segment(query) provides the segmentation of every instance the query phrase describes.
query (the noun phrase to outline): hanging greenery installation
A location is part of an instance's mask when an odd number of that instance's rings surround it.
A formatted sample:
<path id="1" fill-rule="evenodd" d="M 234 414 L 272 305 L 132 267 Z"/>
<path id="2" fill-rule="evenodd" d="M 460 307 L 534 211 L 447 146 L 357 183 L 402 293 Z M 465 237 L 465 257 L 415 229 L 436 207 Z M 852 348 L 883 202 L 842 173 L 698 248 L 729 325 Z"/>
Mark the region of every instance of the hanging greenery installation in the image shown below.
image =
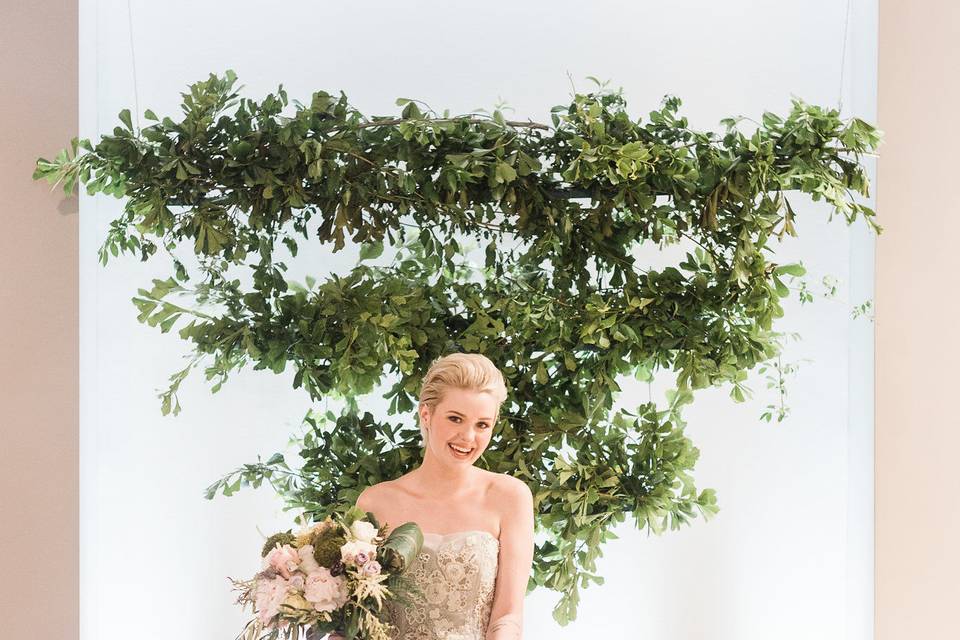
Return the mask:
<path id="1" fill-rule="evenodd" d="M 795 99 L 785 117 L 766 111 L 749 135 L 740 130 L 743 118 L 725 118 L 720 133 L 692 130 L 671 95 L 644 119 L 630 116 L 622 94 L 599 87 L 551 110 L 548 122 L 509 120 L 501 113 L 439 114 L 417 100 L 399 99 L 400 113 L 369 118 L 340 96 L 319 90 L 290 114 L 284 86 L 258 103 L 239 95 L 234 71 L 189 85 L 179 122 L 144 111 L 149 127 L 134 128 L 129 110 L 120 111 L 121 124 L 96 144 L 76 138 L 51 161 L 39 158 L 33 178 L 124 199 L 123 215 L 112 221 L 99 255 L 103 264 L 120 253 L 169 259 L 169 277 L 155 280 L 133 297 L 140 321 L 191 343 L 192 357 L 160 397 L 162 413 L 179 413 L 178 385 L 200 364 L 215 393 L 244 364 L 279 374 L 291 367 L 294 385 L 314 401 L 341 400 L 340 414 L 319 407 L 305 415 L 298 466 L 277 454 L 229 473 L 208 488 L 208 498 L 269 481 L 291 508 L 305 508 L 320 518 L 353 501 L 364 487 L 412 470 L 422 457 L 413 411 L 421 377 L 434 358 L 455 351 L 483 352 L 505 373 L 509 391 L 492 443 L 477 465 L 521 478 L 533 491 L 539 533 L 529 590 L 541 586 L 561 594 L 553 615 L 563 625 L 575 618 L 581 589 L 604 580 L 595 567 L 613 526 L 630 516 L 638 528 L 660 533 L 719 510 L 714 490 L 696 488 L 692 473 L 700 452 L 684 434 L 683 408 L 699 389 L 728 384 L 733 401 L 744 401 L 747 372 L 781 352 L 773 325 L 783 314 L 786 278 L 804 274 L 801 265 L 777 263 L 773 240 L 798 234 L 792 198 L 803 193 L 851 224 L 859 217 L 880 233 L 874 213 L 856 197 L 870 195 L 861 157 L 874 153 L 882 134 L 870 123 Z M 324 273 L 297 283 L 284 274 L 303 246 L 319 252 L 321 244 L 334 253 L 352 245 L 360 258 L 348 273 Z M 676 380 L 664 406 L 623 397 L 621 384 L 670 371 Z M 642 249 L 669 247 L 685 254 L 674 266 L 654 268 L 644 262 Z M 372 392 L 386 399 L 396 422 L 360 407 Z"/>

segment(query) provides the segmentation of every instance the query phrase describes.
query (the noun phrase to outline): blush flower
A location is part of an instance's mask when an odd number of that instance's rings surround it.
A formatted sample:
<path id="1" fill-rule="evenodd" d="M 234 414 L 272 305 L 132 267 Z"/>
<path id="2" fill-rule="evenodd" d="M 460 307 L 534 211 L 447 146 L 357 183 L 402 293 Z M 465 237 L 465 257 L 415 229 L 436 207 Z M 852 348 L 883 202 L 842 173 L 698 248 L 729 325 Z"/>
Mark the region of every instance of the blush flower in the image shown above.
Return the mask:
<path id="1" fill-rule="evenodd" d="M 271 550 L 264 559 L 264 563 L 275 570 L 287 580 L 291 577 L 292 572 L 296 570 L 300 562 L 300 558 L 295 548 L 288 544 L 286 545 L 278 546 Z"/>
<path id="2" fill-rule="evenodd" d="M 257 616 L 262 624 L 266 624 L 279 613 L 279 609 L 287 597 L 288 589 L 287 581 L 283 577 L 278 577 L 270 580 L 261 580 L 257 582 L 255 596 L 255 606 L 257 610 Z"/>
<path id="3" fill-rule="evenodd" d="M 363 573 L 368 576 L 378 576 L 381 572 L 381 565 L 375 560 L 371 560 L 363 565 Z"/>
<path id="4" fill-rule="evenodd" d="M 329 612 L 338 609 L 346 604 L 349 598 L 347 581 L 342 577 L 334 577 L 326 567 L 321 567 L 307 576 L 305 582 L 304 595 L 307 600 L 312 603 L 316 610 Z"/>
<path id="5" fill-rule="evenodd" d="M 305 588 L 305 584 L 306 576 L 300 572 L 296 572 L 287 582 L 288 590 L 295 591 L 301 591 Z"/>

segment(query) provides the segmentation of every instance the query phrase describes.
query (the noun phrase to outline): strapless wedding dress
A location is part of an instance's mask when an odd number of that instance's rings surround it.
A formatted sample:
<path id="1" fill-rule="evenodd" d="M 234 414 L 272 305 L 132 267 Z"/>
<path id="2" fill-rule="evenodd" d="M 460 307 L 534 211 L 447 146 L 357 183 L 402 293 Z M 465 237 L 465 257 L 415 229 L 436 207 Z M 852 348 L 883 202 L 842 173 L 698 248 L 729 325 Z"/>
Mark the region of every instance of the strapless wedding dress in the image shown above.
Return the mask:
<path id="1" fill-rule="evenodd" d="M 421 551 L 405 572 L 423 593 L 423 599 L 408 607 L 395 603 L 386 603 L 387 621 L 394 625 L 393 640 L 484 640 L 492 609 L 498 564 L 499 542 L 497 537 L 487 531 L 471 530 L 442 534 L 423 532 L 424 541 Z"/>

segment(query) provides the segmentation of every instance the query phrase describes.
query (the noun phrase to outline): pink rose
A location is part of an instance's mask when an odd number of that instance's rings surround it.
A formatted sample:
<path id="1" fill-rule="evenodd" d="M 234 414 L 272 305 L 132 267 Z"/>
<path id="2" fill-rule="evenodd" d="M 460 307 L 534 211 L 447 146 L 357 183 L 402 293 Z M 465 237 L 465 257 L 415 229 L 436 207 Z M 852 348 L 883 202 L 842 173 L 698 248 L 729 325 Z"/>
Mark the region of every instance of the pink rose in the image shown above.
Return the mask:
<path id="1" fill-rule="evenodd" d="M 378 576 L 381 572 L 381 565 L 376 560 L 372 560 L 363 566 L 363 571 L 366 575 L 371 576 Z"/>
<path id="2" fill-rule="evenodd" d="M 305 582 L 306 576 L 299 572 L 296 572 L 287 582 L 288 590 L 295 591 L 302 591 L 305 587 Z"/>
<path id="3" fill-rule="evenodd" d="M 268 553 L 264 560 L 265 563 L 274 569 L 286 579 L 290 578 L 293 571 L 297 569 L 300 562 L 300 558 L 296 549 L 289 544 L 275 547 Z"/>
<path id="4" fill-rule="evenodd" d="M 279 613 L 279 608 L 286 598 L 288 590 L 288 585 L 286 580 L 280 576 L 271 580 L 261 580 L 257 582 L 255 594 L 255 605 L 258 617 L 262 624 L 266 624 Z"/>
<path id="5" fill-rule="evenodd" d="M 362 565 L 369 560 L 368 554 L 363 551 L 359 551 L 355 556 L 354 560 L 357 565 Z"/>
<path id="6" fill-rule="evenodd" d="M 320 567 L 319 569 L 311 573 L 306 577 L 304 593 L 305 598 L 312 603 L 317 611 L 333 611 L 345 605 L 349 598 L 347 581 L 341 576 L 334 577 L 326 567 Z"/>

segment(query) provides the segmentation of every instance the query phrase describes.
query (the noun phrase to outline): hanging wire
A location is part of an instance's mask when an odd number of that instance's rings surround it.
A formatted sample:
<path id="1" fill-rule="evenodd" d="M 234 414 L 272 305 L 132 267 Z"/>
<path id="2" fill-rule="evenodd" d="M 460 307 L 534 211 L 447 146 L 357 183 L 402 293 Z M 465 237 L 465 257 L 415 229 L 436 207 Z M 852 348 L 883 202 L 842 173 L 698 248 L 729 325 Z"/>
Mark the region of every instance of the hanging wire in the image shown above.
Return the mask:
<path id="1" fill-rule="evenodd" d="M 137 80 L 136 65 L 132 19 L 131 0 L 127 0 L 128 28 L 133 77 L 134 93 L 134 113 L 137 131 L 138 135 L 140 131 L 138 91 Z"/>
<path id="2" fill-rule="evenodd" d="M 847 0 L 842 42 L 840 65 L 840 83 L 838 101 L 838 112 L 842 112 L 842 106 L 844 83 L 844 73 L 846 65 L 846 48 L 849 30 L 849 21 L 850 17 L 852 0 Z"/>
<path id="3" fill-rule="evenodd" d="M 842 112 L 844 81 L 846 62 L 846 50 L 849 33 L 849 24 L 852 5 L 852 0 L 847 0 L 845 14 L 842 42 L 841 46 L 840 69 L 840 75 L 838 97 L 838 111 Z M 134 90 L 135 119 L 138 132 L 140 128 L 139 112 L 138 88 L 132 19 L 131 0 L 127 0 L 128 29 L 132 67 Z"/>

